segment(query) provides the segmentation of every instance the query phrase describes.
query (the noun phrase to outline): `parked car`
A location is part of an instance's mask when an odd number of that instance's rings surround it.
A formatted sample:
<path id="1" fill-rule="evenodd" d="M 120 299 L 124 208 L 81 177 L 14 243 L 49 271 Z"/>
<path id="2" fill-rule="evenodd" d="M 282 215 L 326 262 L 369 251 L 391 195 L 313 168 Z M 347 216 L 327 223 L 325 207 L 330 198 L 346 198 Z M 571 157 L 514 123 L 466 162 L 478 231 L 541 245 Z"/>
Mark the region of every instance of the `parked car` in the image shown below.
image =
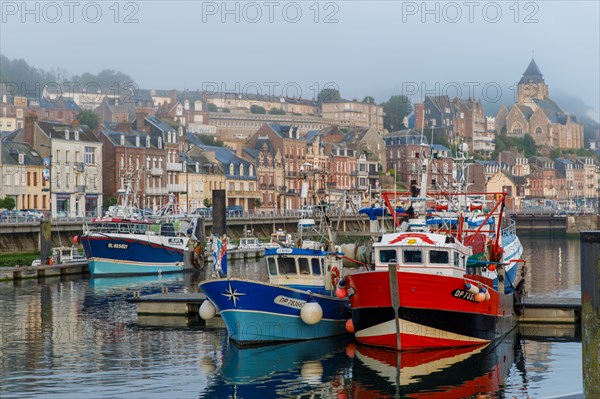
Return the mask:
<path id="1" fill-rule="evenodd" d="M 192 212 L 194 215 L 198 215 L 203 217 L 206 218 L 212 217 L 213 212 L 213 208 L 211 207 L 207 208 L 198 208 L 196 209 Z"/>
<path id="2" fill-rule="evenodd" d="M 21 211 L 26 217 L 35 219 L 39 220 L 44 218 L 44 214 L 40 211 L 36 209 L 22 209 Z"/>
<path id="3" fill-rule="evenodd" d="M 244 214 L 244 210 L 242 206 L 238 205 L 231 205 L 233 206 L 228 206 L 226 209 L 227 216 L 230 217 L 242 217 Z"/>

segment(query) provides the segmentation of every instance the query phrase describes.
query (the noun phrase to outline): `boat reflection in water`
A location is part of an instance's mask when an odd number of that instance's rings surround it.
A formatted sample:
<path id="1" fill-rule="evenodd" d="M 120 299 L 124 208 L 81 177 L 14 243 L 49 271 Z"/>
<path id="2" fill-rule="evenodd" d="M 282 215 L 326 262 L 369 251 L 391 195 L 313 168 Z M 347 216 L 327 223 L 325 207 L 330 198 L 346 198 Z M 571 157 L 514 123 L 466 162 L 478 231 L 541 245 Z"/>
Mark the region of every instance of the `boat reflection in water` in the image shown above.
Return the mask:
<path id="1" fill-rule="evenodd" d="M 222 359 L 222 365 L 209 383 L 207 389 L 200 394 L 200 398 L 264 398 L 297 397 L 319 393 L 324 397 L 338 397 L 338 393 L 347 395 L 349 383 L 344 380 L 349 374 L 353 361 L 346 353 L 346 346 L 351 339 L 344 337 L 338 337 L 247 348 L 241 348 L 230 342 Z"/>
<path id="2" fill-rule="evenodd" d="M 352 398 L 356 399 L 371 398 L 475 398 L 479 399 L 494 397 L 505 385 L 508 373 L 513 363 L 515 335 L 514 331 L 502 339 L 483 346 L 434 350 L 401 352 L 364 346 L 360 345 L 356 347 L 353 367 Z"/>
<path id="3" fill-rule="evenodd" d="M 93 289 L 94 293 L 106 293 L 122 291 L 134 292 L 135 291 L 155 292 L 160 288 L 166 285 L 180 286 L 184 279 L 184 273 L 169 273 L 171 274 L 157 275 L 131 276 L 125 277 L 105 277 L 97 278 L 91 277 L 89 281 L 89 287 Z"/>

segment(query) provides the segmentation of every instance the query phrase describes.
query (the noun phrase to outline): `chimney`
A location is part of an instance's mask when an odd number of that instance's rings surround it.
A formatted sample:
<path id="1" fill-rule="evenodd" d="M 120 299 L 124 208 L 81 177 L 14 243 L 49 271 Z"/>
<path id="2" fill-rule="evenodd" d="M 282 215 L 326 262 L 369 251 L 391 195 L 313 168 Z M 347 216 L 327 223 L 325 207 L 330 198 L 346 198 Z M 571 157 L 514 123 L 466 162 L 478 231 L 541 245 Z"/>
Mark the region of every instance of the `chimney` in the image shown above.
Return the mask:
<path id="1" fill-rule="evenodd" d="M 136 130 L 139 131 L 145 131 L 145 125 L 144 121 L 147 114 L 141 110 L 139 109 L 137 110 L 136 111 Z"/>
<path id="2" fill-rule="evenodd" d="M 124 121 L 118 123 L 115 129 L 116 131 L 125 132 L 131 132 L 131 123 Z"/>
<path id="3" fill-rule="evenodd" d="M 30 146 L 35 147 L 34 143 L 35 139 L 34 135 L 35 127 L 37 123 L 38 119 L 36 113 L 31 113 L 25 117 L 23 133 L 24 141 L 30 145 Z"/>

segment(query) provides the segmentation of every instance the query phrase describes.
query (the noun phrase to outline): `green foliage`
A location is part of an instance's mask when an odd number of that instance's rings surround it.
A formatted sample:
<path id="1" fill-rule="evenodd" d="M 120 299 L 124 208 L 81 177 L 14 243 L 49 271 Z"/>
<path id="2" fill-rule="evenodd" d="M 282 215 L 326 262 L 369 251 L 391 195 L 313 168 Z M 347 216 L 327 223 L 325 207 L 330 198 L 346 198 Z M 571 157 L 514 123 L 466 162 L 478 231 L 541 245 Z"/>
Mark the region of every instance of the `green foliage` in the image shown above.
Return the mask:
<path id="1" fill-rule="evenodd" d="M 16 252 L 14 253 L 2 253 L 2 256 L 0 256 L 0 266 L 13 267 L 17 265 L 28 266 L 36 259 L 40 258 L 40 252 Z"/>
<path id="2" fill-rule="evenodd" d="M 535 140 L 528 134 L 526 134 L 523 139 L 523 141 L 524 153 L 526 157 L 530 157 L 536 155 L 537 153 L 537 147 L 535 143 Z"/>
<path id="3" fill-rule="evenodd" d="M 87 125 L 90 129 L 94 130 L 98 125 L 99 124 L 98 115 L 93 112 L 94 111 L 88 110 L 81 110 L 76 117 L 76 121 L 77 119 L 81 125 Z"/>
<path id="4" fill-rule="evenodd" d="M 442 145 L 450 149 L 452 148 L 449 142 L 448 138 L 441 129 L 437 129 L 425 128 L 423 132 L 424 137 L 426 137 L 428 141 L 432 141 L 430 144 L 437 144 Z M 432 129 L 433 131 L 433 136 L 432 135 Z"/>
<path id="5" fill-rule="evenodd" d="M 203 201 L 203 205 L 207 208 L 211 207 L 212 206 L 212 202 L 211 199 L 207 198 L 206 197 Z"/>
<path id="6" fill-rule="evenodd" d="M 363 98 L 362 103 L 371 104 L 375 104 L 375 100 L 374 99 L 372 96 L 367 96 Z"/>
<path id="7" fill-rule="evenodd" d="M 286 115 L 286 111 L 280 108 L 271 108 L 268 113 L 272 115 Z"/>
<path id="8" fill-rule="evenodd" d="M 320 105 L 324 102 L 329 102 L 339 100 L 341 99 L 340 93 L 337 89 L 333 88 L 323 88 L 319 93 L 317 97 L 317 101 Z"/>
<path id="9" fill-rule="evenodd" d="M 398 130 L 407 127 L 403 125 L 404 117 L 410 114 L 413 108 L 409 98 L 404 95 L 394 95 L 386 102 L 382 104 L 384 113 L 384 126 L 387 130 L 392 131 Z"/>
<path id="10" fill-rule="evenodd" d="M 202 143 L 203 143 L 209 146 L 211 146 L 224 147 L 224 143 L 221 141 L 216 140 L 214 136 L 205 134 L 201 134 L 198 136 Z"/>
<path id="11" fill-rule="evenodd" d="M 0 208 L 3 208 L 9 210 L 13 210 L 16 206 L 16 202 L 14 198 L 10 197 L 6 196 L 8 197 L 2 198 L 4 199 L 0 198 Z"/>
<path id="12" fill-rule="evenodd" d="M 252 105 L 250 109 L 250 112 L 253 114 L 266 114 L 266 111 L 264 107 L 256 105 Z"/>
<path id="13" fill-rule="evenodd" d="M 529 157 L 537 155 L 537 148 L 533 139 L 530 135 L 525 135 L 523 138 L 511 137 L 501 134 L 496 134 L 496 146 L 495 150 L 493 154 L 493 158 L 496 158 L 500 152 L 505 151 L 517 150 L 523 153 L 527 157 Z"/>
<path id="14" fill-rule="evenodd" d="M 229 108 L 225 107 L 222 109 L 223 114 L 224 113 L 231 113 L 231 110 Z"/>
<path id="15" fill-rule="evenodd" d="M 66 70 L 58 69 L 47 71 L 29 66 L 25 60 L 21 59 L 10 60 L 5 55 L 0 55 L 0 83 L 8 83 L 8 89 L 12 94 L 21 95 L 26 94 L 22 91 L 41 93 L 44 86 L 49 83 L 56 83 L 60 84 L 66 81 L 76 83 L 72 88 L 81 88 L 90 84 L 98 87 L 111 94 L 116 94 L 135 95 L 138 90 L 137 86 L 129 75 L 114 70 L 106 69 L 96 75 L 88 73 L 70 76 Z M 92 89 L 92 85 L 88 88 Z"/>
<path id="16" fill-rule="evenodd" d="M 117 205 L 118 201 L 117 198 L 113 197 L 105 197 L 103 201 L 103 209 L 108 210 L 110 206 L 114 206 Z"/>
<path id="17" fill-rule="evenodd" d="M 218 111 L 218 107 L 214 104 L 212 103 L 208 103 L 207 108 L 208 106 L 208 111 L 211 112 L 216 112 Z"/>

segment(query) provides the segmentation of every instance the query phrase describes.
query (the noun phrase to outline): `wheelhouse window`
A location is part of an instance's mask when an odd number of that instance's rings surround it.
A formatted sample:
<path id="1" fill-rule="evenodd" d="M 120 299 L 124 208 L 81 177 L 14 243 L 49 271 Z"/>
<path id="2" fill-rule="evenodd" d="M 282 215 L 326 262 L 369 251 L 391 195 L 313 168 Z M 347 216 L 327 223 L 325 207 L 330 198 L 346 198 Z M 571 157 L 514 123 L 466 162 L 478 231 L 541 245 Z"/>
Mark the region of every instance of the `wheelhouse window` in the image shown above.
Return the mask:
<path id="1" fill-rule="evenodd" d="M 404 262 L 407 263 L 422 263 L 423 261 L 422 252 L 419 250 L 405 250 L 404 252 L 403 250 Z"/>
<path id="2" fill-rule="evenodd" d="M 449 258 L 449 256 L 448 251 L 444 251 L 432 250 L 433 251 L 429 251 L 429 260 L 431 264 L 448 264 Z"/>
<path id="3" fill-rule="evenodd" d="M 277 274 L 277 270 L 276 266 L 275 259 L 271 257 L 267 258 L 268 273 L 271 275 L 275 275 Z"/>
<path id="4" fill-rule="evenodd" d="M 397 261 L 396 250 L 394 249 L 389 249 L 385 250 L 380 250 L 379 252 L 379 256 L 380 262 L 385 263 L 395 262 Z"/>
<path id="5" fill-rule="evenodd" d="M 285 257 L 280 257 L 278 261 L 279 270 L 280 274 L 297 274 L 296 269 L 294 258 L 289 257 L 283 258 Z"/>
<path id="6" fill-rule="evenodd" d="M 299 258 L 298 261 L 299 273 L 305 275 L 310 274 L 308 259 L 304 258 Z"/>
<path id="7" fill-rule="evenodd" d="M 318 258 L 312 258 L 311 260 L 312 274 L 315 275 L 320 275 L 322 274 L 321 270 L 321 266 Z"/>

